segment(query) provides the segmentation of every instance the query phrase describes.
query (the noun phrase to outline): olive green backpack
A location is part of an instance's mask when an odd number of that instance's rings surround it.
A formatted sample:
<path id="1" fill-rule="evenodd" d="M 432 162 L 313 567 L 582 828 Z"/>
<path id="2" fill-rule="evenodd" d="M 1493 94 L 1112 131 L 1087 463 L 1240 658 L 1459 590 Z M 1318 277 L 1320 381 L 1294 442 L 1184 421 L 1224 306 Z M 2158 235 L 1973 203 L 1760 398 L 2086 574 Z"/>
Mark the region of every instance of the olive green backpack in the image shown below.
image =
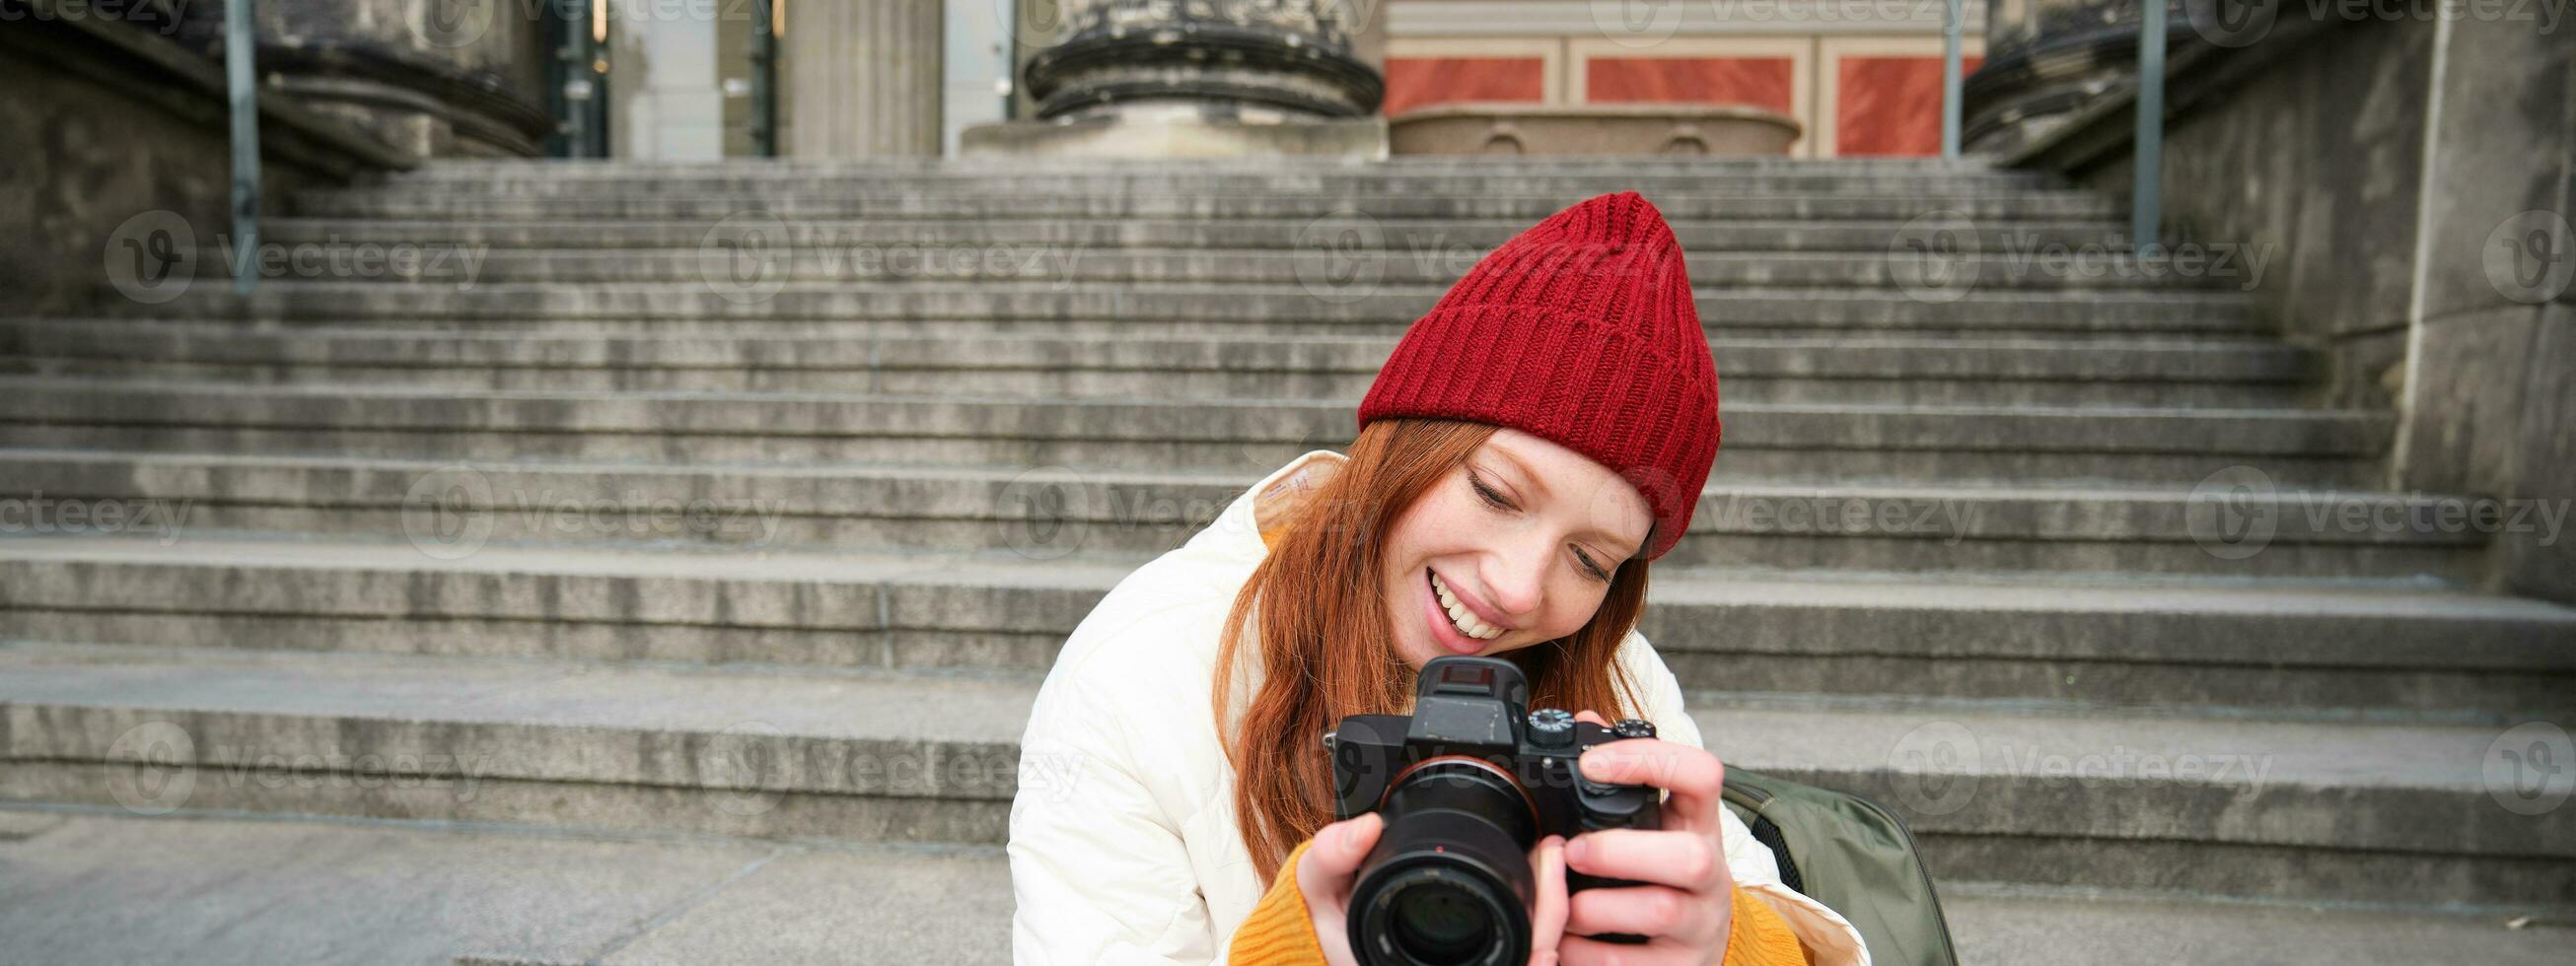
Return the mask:
<path id="1" fill-rule="evenodd" d="M 1874 966 L 1956 966 L 1956 954 L 1932 881 L 1903 822 L 1878 804 L 1857 796 L 1729 767 L 1724 780 L 1723 799 L 1777 857 L 1784 884 L 1838 912 L 1861 932 Z"/>

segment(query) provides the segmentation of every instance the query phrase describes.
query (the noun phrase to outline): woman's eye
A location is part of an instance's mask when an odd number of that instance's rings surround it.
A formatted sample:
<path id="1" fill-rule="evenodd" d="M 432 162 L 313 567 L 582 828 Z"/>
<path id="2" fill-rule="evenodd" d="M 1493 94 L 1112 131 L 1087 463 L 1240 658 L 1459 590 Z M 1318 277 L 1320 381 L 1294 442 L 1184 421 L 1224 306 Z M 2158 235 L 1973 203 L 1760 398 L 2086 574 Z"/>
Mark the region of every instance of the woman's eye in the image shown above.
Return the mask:
<path id="1" fill-rule="evenodd" d="M 1501 495 L 1484 484 L 1480 478 L 1471 471 L 1467 474 L 1469 482 L 1478 495 L 1490 505 L 1496 508 L 1506 510 L 1515 509 Z M 1575 553 L 1587 575 L 1596 580 L 1607 582 L 1611 579 L 1607 571 L 1597 565 L 1588 554 L 1577 547 Z"/>
<path id="2" fill-rule="evenodd" d="M 1594 579 L 1605 581 L 1609 580 L 1609 575 L 1592 560 L 1588 554 L 1578 548 L 1575 553 L 1589 573 Z"/>

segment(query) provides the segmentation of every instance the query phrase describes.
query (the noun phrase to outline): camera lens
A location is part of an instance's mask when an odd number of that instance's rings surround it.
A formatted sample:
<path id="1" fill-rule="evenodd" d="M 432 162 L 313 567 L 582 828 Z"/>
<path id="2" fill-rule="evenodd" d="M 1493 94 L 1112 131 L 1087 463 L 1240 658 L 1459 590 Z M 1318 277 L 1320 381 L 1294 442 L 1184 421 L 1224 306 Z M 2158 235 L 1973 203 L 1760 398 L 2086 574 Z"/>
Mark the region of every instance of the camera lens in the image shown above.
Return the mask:
<path id="1" fill-rule="evenodd" d="M 1442 966 L 1472 962 L 1486 943 L 1495 924 L 1479 898 L 1454 883 L 1423 880 L 1393 896 L 1391 923 L 1394 942 L 1418 962 Z"/>
<path id="2" fill-rule="evenodd" d="M 1482 761 L 1431 761 L 1396 781 L 1380 808 L 1387 825 L 1360 869 L 1351 896 L 1350 937 L 1354 955 L 1367 966 L 1516 966 L 1528 958 L 1530 906 L 1536 891 L 1526 853 L 1536 840 L 1536 815 L 1526 795 L 1509 775 Z"/>

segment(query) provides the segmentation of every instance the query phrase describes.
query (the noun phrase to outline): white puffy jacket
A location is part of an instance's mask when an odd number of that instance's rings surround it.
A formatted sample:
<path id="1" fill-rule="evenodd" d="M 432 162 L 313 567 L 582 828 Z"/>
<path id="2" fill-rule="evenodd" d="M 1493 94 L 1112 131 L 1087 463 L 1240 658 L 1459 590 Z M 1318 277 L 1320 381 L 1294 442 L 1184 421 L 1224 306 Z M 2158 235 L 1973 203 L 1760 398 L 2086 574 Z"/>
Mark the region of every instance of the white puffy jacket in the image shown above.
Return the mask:
<path id="1" fill-rule="evenodd" d="M 1316 449 L 1279 468 L 1233 501 L 1209 527 L 1123 579 L 1074 630 L 1041 688 L 1023 737 L 1018 791 L 1011 810 L 1008 852 L 1015 897 L 1013 944 L 1016 963 L 1204 964 L 1223 961 L 1228 940 L 1265 890 L 1234 821 L 1231 768 L 1220 746 L 1210 694 L 1221 627 L 1239 589 L 1268 550 L 1258 531 L 1256 497 L 1274 485 L 1313 486 L 1346 456 Z M 1772 853 L 1730 811 L 1725 814 L 1725 845 L 1733 877 L 1777 909 L 1822 966 L 1867 966 L 1859 933 L 1839 914 L 1781 885 Z M 1650 698 L 1646 713 L 1663 739 L 1700 746 L 1702 737 L 1683 709 L 1679 683 L 1643 637 L 1632 632 L 1617 655 Z"/>

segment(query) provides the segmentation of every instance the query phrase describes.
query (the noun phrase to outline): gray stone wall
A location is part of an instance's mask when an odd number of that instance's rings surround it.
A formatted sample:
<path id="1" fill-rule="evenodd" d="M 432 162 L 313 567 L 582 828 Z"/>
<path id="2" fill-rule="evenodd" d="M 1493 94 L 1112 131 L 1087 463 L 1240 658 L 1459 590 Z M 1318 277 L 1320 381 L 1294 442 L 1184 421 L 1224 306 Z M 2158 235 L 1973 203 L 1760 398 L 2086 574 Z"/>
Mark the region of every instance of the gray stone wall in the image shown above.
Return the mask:
<path id="1" fill-rule="evenodd" d="M 2281 26 L 2269 40 L 2176 56 L 2162 174 L 2164 238 L 2260 246 L 2272 253 L 2272 267 L 2256 291 L 2259 306 L 2291 340 L 2324 352 L 2321 404 L 2396 410 L 2401 418 L 2386 479 L 2392 489 L 2488 494 L 2524 516 L 2495 540 L 2499 587 L 2560 600 L 2576 600 L 2576 534 L 2557 532 L 2576 493 L 2576 304 L 2568 280 L 2576 265 L 2566 218 L 2576 212 L 2576 44 L 2538 18 L 2459 16 L 2444 25 L 2427 16 Z M 2093 113 L 2022 159 L 2066 172 L 2086 187 L 2125 193 L 2132 180 L 2124 132 L 2133 115 L 2124 108 Z"/>
<path id="2" fill-rule="evenodd" d="M 2272 62 L 2175 115 L 2167 124 L 2162 184 L 2167 238 L 2263 246 L 2273 262 L 2254 293 L 2259 306 L 2295 342 L 2325 351 L 2329 361 L 2321 403 L 2378 409 L 2394 405 L 2402 379 L 2421 184 L 2430 31 L 2347 28 L 2259 55 Z M 2133 181 L 2127 143 L 2081 174 L 2086 185 L 2126 195 Z M 2117 130 L 2130 129 L 2125 111 L 2109 123 Z"/>
<path id="3" fill-rule="evenodd" d="M 2433 100 L 2431 169 L 2421 238 L 2424 261 L 2411 381 L 2403 402 L 2396 479 L 2404 486 L 2485 492 L 2563 506 L 2576 496 L 2576 300 L 2567 220 L 2576 209 L 2576 49 L 2565 27 L 2544 34 L 2532 23 L 2465 17 L 2450 24 Z M 2576 601 L 2576 534 L 2517 533 L 2500 545 L 2504 577 L 2515 590 Z"/>
<path id="4" fill-rule="evenodd" d="M 111 286 L 110 263 L 119 230 L 148 212 L 168 212 L 210 252 L 229 229 L 230 173 L 226 107 L 220 65 L 163 32 L 114 21 L 30 18 L 0 28 L 0 133 L 14 147 L 0 164 L 0 222 L 15 229 L 0 236 L 0 312 L 26 313 L 69 310 L 119 297 Z M 272 200 L 297 186 L 344 181 L 363 172 L 408 164 L 412 159 L 272 94 L 263 132 L 265 189 Z"/>

